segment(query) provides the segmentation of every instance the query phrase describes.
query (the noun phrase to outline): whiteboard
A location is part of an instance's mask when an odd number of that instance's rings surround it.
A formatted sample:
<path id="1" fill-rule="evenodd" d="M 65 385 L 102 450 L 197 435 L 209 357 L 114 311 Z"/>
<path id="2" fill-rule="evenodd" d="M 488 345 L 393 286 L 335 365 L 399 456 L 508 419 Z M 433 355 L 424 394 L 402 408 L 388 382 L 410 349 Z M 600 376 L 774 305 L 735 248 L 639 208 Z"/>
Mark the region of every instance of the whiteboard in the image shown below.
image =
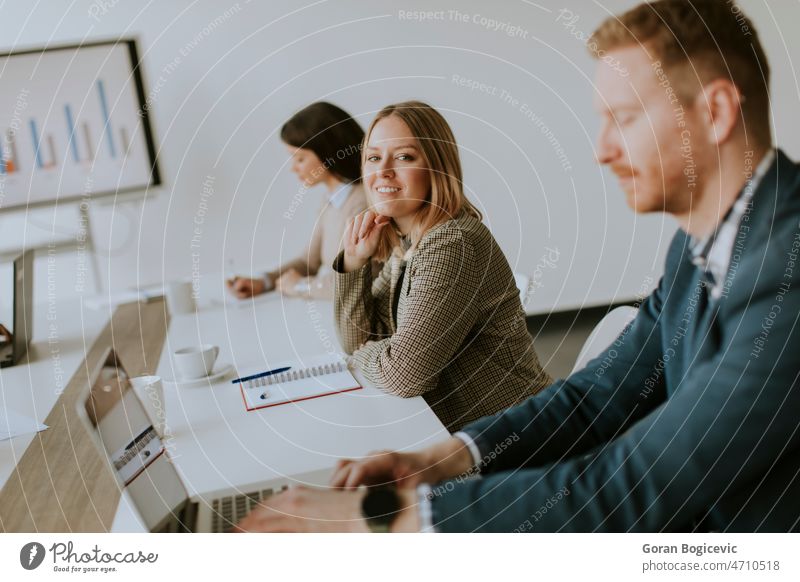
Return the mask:
<path id="1" fill-rule="evenodd" d="M 151 133 L 147 120 L 147 111 L 141 106 L 143 90 L 140 76 L 134 66 L 137 62 L 135 41 L 129 40 L 84 45 L 19 51 L 0 56 L 0 192 L 0 210 L 119 193 L 147 187 L 159 182 Z"/>

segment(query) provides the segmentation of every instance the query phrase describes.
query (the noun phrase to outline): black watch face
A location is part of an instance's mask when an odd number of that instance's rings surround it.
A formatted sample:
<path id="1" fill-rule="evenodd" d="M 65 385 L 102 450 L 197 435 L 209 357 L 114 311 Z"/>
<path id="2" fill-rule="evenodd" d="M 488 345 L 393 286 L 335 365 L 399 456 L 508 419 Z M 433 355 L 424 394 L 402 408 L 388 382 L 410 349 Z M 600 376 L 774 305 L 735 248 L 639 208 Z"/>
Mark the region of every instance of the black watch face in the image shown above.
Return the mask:
<path id="1" fill-rule="evenodd" d="M 367 494 L 364 498 L 362 505 L 362 509 L 364 516 L 371 524 L 382 525 L 388 525 L 392 523 L 396 516 L 400 508 L 399 499 L 395 489 L 388 487 L 381 487 L 368 490 Z"/>

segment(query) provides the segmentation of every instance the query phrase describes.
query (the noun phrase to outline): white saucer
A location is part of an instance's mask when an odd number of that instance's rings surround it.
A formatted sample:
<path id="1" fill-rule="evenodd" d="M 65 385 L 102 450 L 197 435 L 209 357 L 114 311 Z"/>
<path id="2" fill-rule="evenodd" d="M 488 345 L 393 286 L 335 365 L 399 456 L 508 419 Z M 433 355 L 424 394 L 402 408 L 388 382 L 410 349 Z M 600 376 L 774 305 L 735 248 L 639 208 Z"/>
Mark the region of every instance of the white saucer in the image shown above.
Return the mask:
<path id="1" fill-rule="evenodd" d="M 222 379 L 226 376 L 233 370 L 233 366 L 230 364 L 223 364 L 217 366 L 210 375 L 192 379 L 171 379 L 165 378 L 162 380 L 164 383 L 178 386 L 185 386 L 189 387 L 194 386 L 199 386 L 214 383 Z"/>

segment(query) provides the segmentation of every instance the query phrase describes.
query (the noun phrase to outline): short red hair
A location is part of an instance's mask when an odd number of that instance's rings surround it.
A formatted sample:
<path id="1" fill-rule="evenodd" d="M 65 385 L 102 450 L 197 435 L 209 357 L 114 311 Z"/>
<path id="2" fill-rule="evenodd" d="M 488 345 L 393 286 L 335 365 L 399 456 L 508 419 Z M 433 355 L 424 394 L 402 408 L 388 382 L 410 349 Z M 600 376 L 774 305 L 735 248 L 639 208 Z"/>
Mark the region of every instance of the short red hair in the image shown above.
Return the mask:
<path id="1" fill-rule="evenodd" d="M 757 33 L 750 20 L 733 0 L 660 0 L 642 4 L 620 15 L 607 18 L 594 33 L 588 43 L 595 54 L 633 45 L 643 45 L 652 55 L 654 60 L 659 60 L 672 81 L 676 91 L 684 103 L 694 98 L 701 86 L 717 78 L 723 78 L 732 82 L 744 97 L 741 108 L 748 138 L 752 137 L 757 145 L 771 145 L 772 135 L 770 122 L 769 89 L 770 71 L 767 59 Z"/>

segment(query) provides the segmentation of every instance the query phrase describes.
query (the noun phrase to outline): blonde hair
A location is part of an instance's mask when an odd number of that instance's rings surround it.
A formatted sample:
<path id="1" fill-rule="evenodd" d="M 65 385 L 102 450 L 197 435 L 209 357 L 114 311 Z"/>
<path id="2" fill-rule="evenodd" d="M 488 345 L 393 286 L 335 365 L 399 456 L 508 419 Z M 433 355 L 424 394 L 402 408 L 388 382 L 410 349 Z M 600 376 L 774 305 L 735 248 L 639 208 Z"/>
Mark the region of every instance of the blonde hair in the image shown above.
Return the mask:
<path id="1" fill-rule="evenodd" d="M 771 145 L 771 128 L 769 110 L 769 89 L 770 69 L 765 53 L 752 23 L 733 0 L 660 0 L 636 6 L 619 16 L 612 16 L 605 20 L 592 35 L 587 45 L 596 58 L 605 51 L 642 44 L 661 62 L 665 70 L 674 76 L 677 95 L 685 105 L 697 94 L 698 84 L 721 78 L 731 81 L 744 97 L 740 108 L 747 132 L 761 145 Z"/>
<path id="2" fill-rule="evenodd" d="M 418 101 L 408 101 L 386 106 L 379 112 L 366 131 L 362 153 L 362 168 L 365 161 L 367 145 L 374 127 L 385 118 L 395 116 L 404 122 L 418 142 L 423 160 L 428 168 L 431 186 L 427 201 L 416 215 L 409 235 L 412 251 L 427 231 L 439 224 L 456 217 L 463 211 L 481 220 L 481 212 L 464 196 L 461 164 L 457 146 L 452 130 L 442 115 L 428 104 Z M 386 260 L 400 245 L 400 237 L 393 227 L 384 227 L 375 255 L 376 260 Z"/>

